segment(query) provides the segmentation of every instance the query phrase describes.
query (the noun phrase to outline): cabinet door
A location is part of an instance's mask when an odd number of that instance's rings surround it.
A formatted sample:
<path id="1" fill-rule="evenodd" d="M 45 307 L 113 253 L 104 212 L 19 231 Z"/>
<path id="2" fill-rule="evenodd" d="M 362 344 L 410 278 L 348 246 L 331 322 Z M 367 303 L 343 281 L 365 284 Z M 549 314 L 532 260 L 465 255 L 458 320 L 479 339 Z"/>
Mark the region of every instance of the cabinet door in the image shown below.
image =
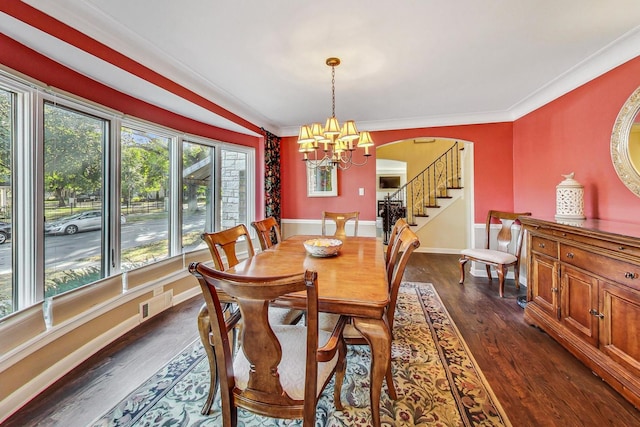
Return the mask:
<path id="1" fill-rule="evenodd" d="M 601 312 L 604 316 L 601 322 L 600 339 L 600 349 L 612 359 L 626 368 L 637 377 L 640 377 L 640 292 L 634 289 L 603 281 L 600 284 L 600 296 Z"/>
<path id="2" fill-rule="evenodd" d="M 598 316 L 598 279 L 590 275 L 572 268 L 565 264 L 561 264 L 561 289 L 560 293 L 561 305 L 561 321 L 564 326 L 583 340 L 596 347 L 598 346 L 598 335 L 600 318 Z"/>
<path id="3" fill-rule="evenodd" d="M 531 286 L 529 303 L 533 303 L 552 317 L 559 318 L 557 297 L 558 293 L 558 269 L 557 271 L 558 262 L 552 258 L 533 253 L 531 261 Z"/>

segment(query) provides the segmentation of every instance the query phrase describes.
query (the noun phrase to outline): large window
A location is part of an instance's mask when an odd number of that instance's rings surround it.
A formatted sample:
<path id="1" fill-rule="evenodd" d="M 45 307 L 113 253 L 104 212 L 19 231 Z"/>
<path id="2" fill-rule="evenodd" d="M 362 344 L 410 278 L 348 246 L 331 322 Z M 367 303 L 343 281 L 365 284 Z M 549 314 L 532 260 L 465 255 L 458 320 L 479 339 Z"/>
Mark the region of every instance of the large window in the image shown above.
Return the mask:
<path id="1" fill-rule="evenodd" d="M 12 175 L 13 163 L 12 148 L 15 138 L 14 118 L 16 109 L 14 100 L 15 94 L 5 90 L 0 90 L 0 318 L 14 311 L 13 273 L 12 258 Z"/>
<path id="2" fill-rule="evenodd" d="M 213 147 L 189 142 L 183 142 L 183 167 L 182 194 L 183 198 L 182 207 L 182 248 L 184 253 L 205 246 L 200 237 L 202 232 L 214 230 L 215 219 L 213 215 L 212 202 L 215 165 L 214 151 Z"/>
<path id="3" fill-rule="evenodd" d="M 52 296 L 104 277 L 102 250 L 103 210 L 103 156 L 108 126 L 106 120 L 48 103 L 44 104 L 44 209 L 45 221 L 44 232 L 45 296 Z"/>
<path id="4" fill-rule="evenodd" d="M 119 273 L 205 247 L 200 238 L 201 232 L 218 230 L 254 220 L 254 149 L 189 135 L 151 123 L 121 117 L 119 113 L 41 88 L 0 71 L 0 318 L 46 299 Z"/>
<path id="5" fill-rule="evenodd" d="M 125 216 L 126 225 L 122 227 L 121 238 L 121 268 L 125 271 L 169 257 L 169 209 L 170 205 L 169 184 L 169 138 L 144 130 L 122 127 L 121 136 L 121 176 L 122 212 Z"/>

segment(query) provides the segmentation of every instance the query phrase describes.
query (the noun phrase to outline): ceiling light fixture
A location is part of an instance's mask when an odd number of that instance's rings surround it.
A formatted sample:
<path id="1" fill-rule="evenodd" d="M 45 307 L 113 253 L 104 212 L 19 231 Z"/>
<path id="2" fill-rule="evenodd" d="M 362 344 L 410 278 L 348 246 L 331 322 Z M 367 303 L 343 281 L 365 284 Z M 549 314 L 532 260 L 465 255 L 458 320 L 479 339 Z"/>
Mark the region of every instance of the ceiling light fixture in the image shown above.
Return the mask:
<path id="1" fill-rule="evenodd" d="M 345 122 L 341 128 L 335 114 L 335 68 L 341 63 L 339 58 L 332 57 L 326 59 L 326 64 L 332 68 L 332 115 L 327 119 L 324 128 L 320 122 L 301 126 L 298 139 L 299 152 L 303 153 L 303 159 L 311 168 L 324 167 L 338 167 L 345 170 L 353 166 L 361 166 L 367 163 L 370 156 L 369 148 L 375 145 L 368 131 L 358 132 L 355 122 L 351 120 Z M 364 148 L 364 161 L 360 163 L 355 162 L 353 157 L 354 153 L 359 148 Z"/>

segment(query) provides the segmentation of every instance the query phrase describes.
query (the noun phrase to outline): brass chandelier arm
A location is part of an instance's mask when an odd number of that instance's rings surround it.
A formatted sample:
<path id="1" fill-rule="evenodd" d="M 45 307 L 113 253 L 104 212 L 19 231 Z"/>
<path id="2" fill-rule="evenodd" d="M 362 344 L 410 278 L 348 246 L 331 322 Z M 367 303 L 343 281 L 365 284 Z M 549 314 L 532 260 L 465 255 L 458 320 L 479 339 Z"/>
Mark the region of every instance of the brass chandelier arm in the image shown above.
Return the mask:
<path id="1" fill-rule="evenodd" d="M 355 122 L 351 120 L 346 121 L 341 127 L 335 115 L 335 67 L 340 64 L 340 59 L 335 57 L 326 58 L 326 64 L 332 68 L 332 116 L 328 118 L 324 127 L 320 123 L 306 124 L 301 126 L 298 139 L 299 152 L 303 153 L 303 160 L 309 162 L 311 168 L 324 167 L 336 167 L 345 170 L 353 166 L 361 166 L 367 163 L 370 156 L 369 148 L 375 145 L 368 131 L 358 132 Z M 353 152 L 364 148 L 364 161 L 360 162 L 354 161 Z M 322 158 L 318 159 L 321 148 L 324 153 Z"/>

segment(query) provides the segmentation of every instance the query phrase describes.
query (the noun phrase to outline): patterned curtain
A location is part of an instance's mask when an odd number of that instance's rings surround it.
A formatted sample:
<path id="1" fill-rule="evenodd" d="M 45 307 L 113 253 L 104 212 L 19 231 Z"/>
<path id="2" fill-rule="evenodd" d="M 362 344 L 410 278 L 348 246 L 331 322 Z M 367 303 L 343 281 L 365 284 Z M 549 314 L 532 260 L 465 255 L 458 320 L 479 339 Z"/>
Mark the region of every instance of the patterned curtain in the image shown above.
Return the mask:
<path id="1" fill-rule="evenodd" d="M 265 178 L 264 182 L 265 186 L 265 217 L 273 216 L 279 225 L 281 221 L 281 211 L 280 207 L 281 203 L 280 158 L 280 148 L 281 138 L 261 128 L 265 136 Z"/>

